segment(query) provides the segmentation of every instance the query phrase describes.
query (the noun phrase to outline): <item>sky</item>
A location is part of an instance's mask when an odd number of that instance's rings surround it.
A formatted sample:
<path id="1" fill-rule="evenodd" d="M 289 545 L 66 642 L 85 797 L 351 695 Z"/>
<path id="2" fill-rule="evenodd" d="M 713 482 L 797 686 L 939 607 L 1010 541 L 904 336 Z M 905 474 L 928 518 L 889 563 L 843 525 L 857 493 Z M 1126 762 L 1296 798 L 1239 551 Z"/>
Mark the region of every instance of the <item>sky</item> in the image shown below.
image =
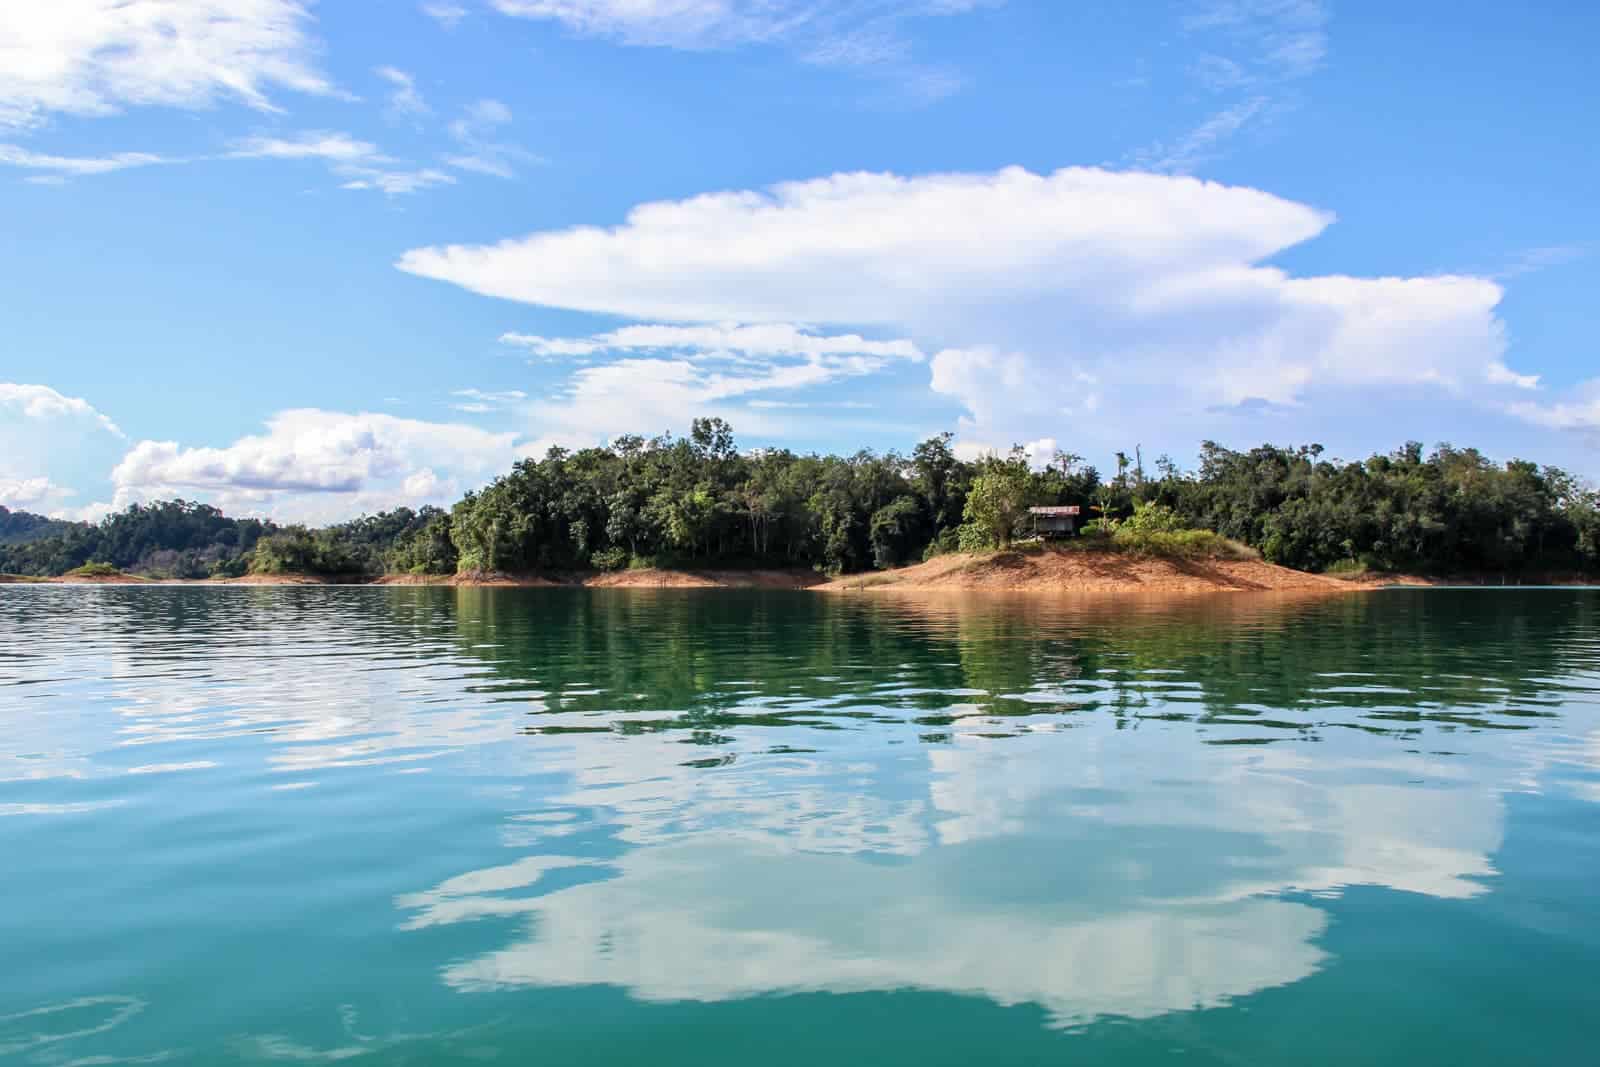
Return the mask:
<path id="1" fill-rule="evenodd" d="M 1042 461 L 1060 448 L 1107 467 L 1117 449 L 1193 466 L 1199 444 L 1319 443 L 1339 458 L 1444 441 L 1600 476 L 1600 357 L 1592 317 L 1600 280 L 1600 81 L 1593 74 L 1600 6 L 1268 0 L 1072 3 L 1048 0 L 21 0 L 0 4 L 0 505 L 88 520 L 135 502 L 178 497 L 287 521 L 330 522 L 399 505 L 448 504 L 529 455 L 687 429 L 696 415 L 727 418 L 743 446 L 843 452 L 901 450 L 948 429 L 966 456 L 1023 445 Z"/>

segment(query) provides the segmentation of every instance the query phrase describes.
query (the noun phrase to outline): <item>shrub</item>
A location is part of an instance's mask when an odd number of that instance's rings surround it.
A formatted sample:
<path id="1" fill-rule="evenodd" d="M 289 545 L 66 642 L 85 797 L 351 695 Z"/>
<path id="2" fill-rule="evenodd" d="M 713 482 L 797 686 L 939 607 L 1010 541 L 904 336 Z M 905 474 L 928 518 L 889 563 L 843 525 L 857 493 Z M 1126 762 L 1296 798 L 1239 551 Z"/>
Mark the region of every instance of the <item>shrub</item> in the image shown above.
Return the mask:
<path id="1" fill-rule="evenodd" d="M 987 551 L 996 547 L 996 539 L 990 527 L 973 522 L 962 523 L 957 532 L 958 549 L 963 552 L 974 552 Z"/>
<path id="2" fill-rule="evenodd" d="M 312 532 L 303 527 L 289 527 L 259 539 L 250 555 L 249 573 L 267 575 L 304 574 L 337 575 L 362 573 L 368 569 L 359 546 L 352 546 L 340 541 L 331 529 Z"/>
<path id="3" fill-rule="evenodd" d="M 925 550 L 923 556 L 924 561 L 930 560 L 938 556 L 960 551 L 959 529 L 955 528 L 944 528 L 939 533 L 928 545 Z"/>
<path id="4" fill-rule="evenodd" d="M 591 553 L 591 563 L 596 569 L 609 572 L 622 570 L 630 564 L 630 555 L 625 548 L 613 547 Z"/>
<path id="5" fill-rule="evenodd" d="M 123 573 L 116 567 L 106 562 L 90 561 L 65 573 L 67 577 L 109 577 L 121 575 Z"/>
<path id="6" fill-rule="evenodd" d="M 1123 529 L 1142 534 L 1149 533 L 1167 533 L 1184 531 L 1185 527 L 1181 519 L 1173 509 L 1155 502 L 1137 502 L 1134 507 L 1134 514 L 1112 529 Z"/>
<path id="7" fill-rule="evenodd" d="M 211 567 L 208 577 L 217 578 L 235 578 L 243 576 L 249 569 L 250 557 L 246 556 L 217 560 Z"/>
<path id="8" fill-rule="evenodd" d="M 1245 546 L 1211 531 L 1194 529 L 1143 531 L 1124 526 L 1111 535 L 1111 542 L 1117 549 L 1134 554 L 1168 558 L 1193 559 L 1254 559 L 1256 554 Z"/>
<path id="9" fill-rule="evenodd" d="M 261 538 L 253 549 L 249 566 L 250 573 L 268 575 L 310 573 L 314 571 L 315 550 L 308 533 L 303 528 Z"/>

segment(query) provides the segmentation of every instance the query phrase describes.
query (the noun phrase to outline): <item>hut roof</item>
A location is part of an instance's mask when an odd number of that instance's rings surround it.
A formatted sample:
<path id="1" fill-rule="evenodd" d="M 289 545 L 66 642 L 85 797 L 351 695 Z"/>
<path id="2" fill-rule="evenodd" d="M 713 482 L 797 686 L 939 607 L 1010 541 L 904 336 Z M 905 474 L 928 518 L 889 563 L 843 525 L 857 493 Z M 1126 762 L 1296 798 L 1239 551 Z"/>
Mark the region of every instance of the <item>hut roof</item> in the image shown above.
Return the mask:
<path id="1" fill-rule="evenodd" d="M 1038 516 L 1058 517 L 1063 516 L 1075 516 L 1080 514 L 1080 507 L 1075 506 L 1037 506 L 1029 508 L 1029 513 Z"/>

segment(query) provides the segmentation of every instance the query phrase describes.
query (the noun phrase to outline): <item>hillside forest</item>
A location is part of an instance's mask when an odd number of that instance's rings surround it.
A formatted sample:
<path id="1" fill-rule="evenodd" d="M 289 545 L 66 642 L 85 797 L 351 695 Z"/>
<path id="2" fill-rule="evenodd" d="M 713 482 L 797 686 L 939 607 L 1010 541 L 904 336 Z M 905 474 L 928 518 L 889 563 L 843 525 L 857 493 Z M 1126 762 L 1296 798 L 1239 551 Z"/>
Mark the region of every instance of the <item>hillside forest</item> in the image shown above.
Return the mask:
<path id="1" fill-rule="evenodd" d="M 1105 473 L 1067 451 L 1036 468 L 1022 451 L 970 460 L 957 457 L 951 433 L 932 437 L 905 453 L 801 454 L 781 449 L 738 450 L 731 426 L 716 418 L 695 420 L 688 436 L 622 436 L 604 448 L 551 449 L 543 459 L 527 459 L 449 508 L 405 507 L 320 528 L 228 517 L 211 505 L 180 500 L 137 504 L 93 524 L 64 522 L 0 507 L 0 572 L 48 577 L 96 562 L 148 576 L 184 578 L 294 573 L 341 575 L 564 572 L 658 566 L 812 568 L 834 574 L 889 568 L 948 552 L 1002 548 L 1027 534 L 1029 505 L 1079 505 L 1086 520 L 1081 543 L 1129 550 L 1202 551 L 1213 537 L 1244 544 L 1270 562 L 1310 571 L 1368 570 L 1444 574 L 1600 572 L 1600 495 L 1563 470 L 1520 460 L 1496 463 L 1474 449 L 1413 444 L 1355 461 L 1331 459 L 1319 445 L 1231 450 L 1210 441 L 1201 445 L 1197 469 L 1185 470 L 1163 456 L 1147 467 L 1137 449 Z"/>

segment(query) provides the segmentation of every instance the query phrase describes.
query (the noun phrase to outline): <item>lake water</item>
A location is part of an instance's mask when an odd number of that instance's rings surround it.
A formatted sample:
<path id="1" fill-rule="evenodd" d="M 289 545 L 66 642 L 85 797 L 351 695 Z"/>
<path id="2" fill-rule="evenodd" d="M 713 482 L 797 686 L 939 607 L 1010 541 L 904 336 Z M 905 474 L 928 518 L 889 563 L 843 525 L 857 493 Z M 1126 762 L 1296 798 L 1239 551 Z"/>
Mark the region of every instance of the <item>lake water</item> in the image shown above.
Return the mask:
<path id="1" fill-rule="evenodd" d="M 396 588 L 13 587 L 0 590 L 0 1064 L 284 1062 L 594 1064 L 1422 1065 L 1600 1063 L 1600 599 L 1585 591 L 1395 591 L 1311 601 L 1228 595 L 1180 602 L 916 599 L 800 593 Z"/>

